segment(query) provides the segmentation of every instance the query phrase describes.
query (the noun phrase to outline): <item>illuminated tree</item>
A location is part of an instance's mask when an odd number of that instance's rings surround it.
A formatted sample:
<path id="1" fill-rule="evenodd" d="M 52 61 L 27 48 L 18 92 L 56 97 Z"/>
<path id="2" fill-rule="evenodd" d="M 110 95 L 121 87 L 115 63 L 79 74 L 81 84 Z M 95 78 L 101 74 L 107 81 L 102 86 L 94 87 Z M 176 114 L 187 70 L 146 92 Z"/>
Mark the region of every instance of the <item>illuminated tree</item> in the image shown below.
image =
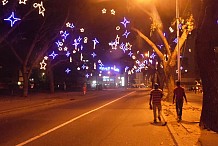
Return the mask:
<path id="1" fill-rule="evenodd" d="M 34 68 L 38 67 L 39 62 L 45 53 L 50 47 L 52 43 L 56 37 L 57 33 L 55 30 L 61 28 L 63 22 L 67 16 L 67 9 L 60 4 L 56 2 L 60 6 L 58 10 L 61 10 L 54 12 L 48 11 L 49 13 L 45 16 L 45 9 L 43 6 L 43 2 L 39 3 L 33 3 L 28 1 L 24 1 L 20 0 L 13 3 L 6 4 L 6 7 L 4 15 L 0 18 L 4 18 L 3 33 L 0 39 L 0 44 L 6 47 L 11 49 L 20 64 L 20 69 L 22 73 L 23 79 L 23 96 L 27 96 L 28 94 L 29 78 Z M 16 8 L 16 14 L 12 11 L 10 14 L 10 10 Z M 49 4 L 55 6 L 51 0 Z M 53 23 L 55 19 L 58 23 Z M 25 8 L 21 7 L 26 4 Z M 16 16 L 18 13 L 20 17 Z M 31 13 L 35 11 L 36 13 Z M 23 12 L 26 11 L 27 13 Z M 21 14 L 26 13 L 23 15 Z M 38 10 L 38 15 L 37 12 Z"/>
<path id="2" fill-rule="evenodd" d="M 197 31 L 196 47 L 198 48 L 197 55 L 197 59 L 198 63 L 203 86 L 203 104 L 200 122 L 200 127 L 204 128 L 218 132 L 218 108 L 217 104 L 218 98 L 218 77 L 217 79 L 218 71 L 218 58 L 217 54 L 218 48 L 217 50 L 218 42 L 218 9 L 217 11 L 218 4 L 216 1 L 210 0 L 204 0 L 201 8 L 200 15 L 198 33 Z"/>
<path id="3" fill-rule="evenodd" d="M 152 21 L 151 28 L 151 33 L 157 33 L 157 34 L 162 41 L 164 47 L 164 51 L 162 48 L 162 51 L 154 41 L 152 41 L 151 37 L 146 36 L 143 32 L 138 29 L 134 27 L 132 29 L 150 45 L 156 53 L 160 59 L 162 66 L 164 70 L 164 77 L 165 81 L 168 91 L 167 99 L 172 98 L 173 96 L 173 90 L 175 86 L 174 84 L 175 80 L 176 67 L 177 61 L 177 52 L 178 47 L 182 52 L 182 47 L 188 36 L 192 31 L 194 28 L 194 19 L 192 15 L 188 15 L 188 16 L 184 21 L 181 17 L 180 20 L 180 34 L 179 40 L 173 40 L 177 43 L 176 44 L 175 46 L 171 46 L 165 35 L 164 37 L 163 29 L 163 25 L 158 12 L 154 4 L 152 8 L 151 6 L 151 11 L 146 11 L 146 13 L 150 16 Z M 138 7 L 141 8 L 141 6 Z"/>

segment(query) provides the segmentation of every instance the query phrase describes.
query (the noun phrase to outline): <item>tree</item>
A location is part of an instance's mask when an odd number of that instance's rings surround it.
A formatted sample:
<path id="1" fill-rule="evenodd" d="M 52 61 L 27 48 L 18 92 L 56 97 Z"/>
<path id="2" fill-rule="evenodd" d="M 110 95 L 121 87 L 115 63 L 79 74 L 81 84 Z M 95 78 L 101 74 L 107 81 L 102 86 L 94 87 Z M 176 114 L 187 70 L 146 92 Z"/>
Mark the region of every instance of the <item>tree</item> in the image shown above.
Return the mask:
<path id="1" fill-rule="evenodd" d="M 21 71 L 23 76 L 23 96 L 28 96 L 29 78 L 33 69 L 39 66 L 39 62 L 43 57 L 43 56 L 47 51 L 53 43 L 55 38 L 57 37 L 58 32 L 53 30 L 60 30 L 63 24 L 65 24 L 65 20 L 67 17 L 68 12 L 64 5 L 60 5 L 56 0 L 55 4 L 59 6 L 59 11 L 57 11 L 53 12 L 48 10 L 49 12 L 46 16 L 42 18 L 40 15 L 36 14 L 31 14 L 34 8 L 31 7 L 24 16 L 19 22 L 19 23 L 10 29 L 5 31 L 4 35 L 0 38 L 0 43 L 3 44 L 3 43 L 10 48 L 19 62 L 21 67 Z M 55 7 L 54 2 L 50 1 L 51 2 L 47 4 L 53 5 L 50 8 Z M 35 17 L 35 19 L 31 19 L 29 18 Z M 57 23 L 53 23 L 55 19 Z M 29 21 L 26 21 L 26 19 L 30 19 Z M 9 38 L 10 36 L 10 40 L 5 38 Z M 34 27 L 31 26 L 34 25 Z"/>
<path id="2" fill-rule="evenodd" d="M 143 32 L 138 29 L 134 27 L 132 29 L 150 45 L 159 57 L 164 71 L 164 80 L 165 80 L 168 91 L 167 99 L 169 100 L 170 96 L 172 99 L 173 95 L 173 90 L 175 86 L 175 81 L 174 83 L 175 78 L 176 64 L 178 48 L 182 51 L 182 47 L 188 36 L 192 31 L 194 28 L 194 20 L 193 15 L 188 15 L 188 16 L 185 21 L 180 18 L 180 23 L 182 26 L 181 32 L 179 38 L 179 43 L 176 44 L 176 46 L 170 46 L 170 44 L 166 37 L 164 35 L 163 30 L 162 32 L 163 26 L 163 25 L 160 19 L 160 16 L 157 11 L 155 6 L 153 6 L 151 10 L 151 12 L 147 12 L 151 18 L 152 21 L 151 28 L 152 33 L 156 32 L 162 41 L 164 45 L 165 50 L 161 50 L 151 39 L 150 37 L 146 36 Z"/>
<path id="3" fill-rule="evenodd" d="M 197 34 L 196 45 L 197 50 L 198 48 L 197 55 L 197 61 L 199 66 L 200 74 L 202 80 L 203 88 L 203 103 L 201 116 L 200 121 L 200 126 L 203 128 L 210 129 L 214 131 L 218 132 L 218 116 L 217 118 L 218 112 L 218 77 L 217 79 L 218 71 L 218 60 L 217 56 L 218 36 L 218 26 L 217 22 L 218 18 L 218 11 L 217 9 L 218 5 L 217 1 L 211 0 L 204 0 L 202 4 L 198 28 Z"/>

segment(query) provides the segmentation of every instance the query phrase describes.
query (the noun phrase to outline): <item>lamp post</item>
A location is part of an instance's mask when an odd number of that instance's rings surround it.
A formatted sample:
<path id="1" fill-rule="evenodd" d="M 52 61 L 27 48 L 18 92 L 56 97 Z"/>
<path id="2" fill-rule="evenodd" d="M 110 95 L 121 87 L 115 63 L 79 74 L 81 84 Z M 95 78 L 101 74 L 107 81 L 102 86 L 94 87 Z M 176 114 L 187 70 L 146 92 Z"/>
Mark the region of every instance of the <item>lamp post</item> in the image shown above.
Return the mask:
<path id="1" fill-rule="evenodd" d="M 176 0 L 176 28 L 177 36 L 176 34 L 177 38 L 177 52 L 178 50 L 177 55 L 177 64 L 178 76 L 178 80 L 181 81 L 181 74 L 180 65 L 181 67 L 180 58 L 180 54 L 179 39 L 179 0 Z"/>

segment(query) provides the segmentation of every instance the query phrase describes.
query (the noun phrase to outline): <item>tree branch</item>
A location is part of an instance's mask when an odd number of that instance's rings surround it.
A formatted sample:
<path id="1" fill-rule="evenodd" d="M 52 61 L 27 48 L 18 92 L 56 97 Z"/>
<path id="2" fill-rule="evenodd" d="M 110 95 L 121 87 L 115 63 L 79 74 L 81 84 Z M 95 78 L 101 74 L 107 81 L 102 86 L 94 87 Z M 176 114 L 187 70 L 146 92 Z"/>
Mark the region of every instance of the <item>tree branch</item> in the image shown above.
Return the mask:
<path id="1" fill-rule="evenodd" d="M 140 31 L 137 29 L 133 27 L 134 28 L 130 28 L 134 31 L 137 32 L 139 36 L 145 40 L 154 50 L 162 61 L 164 60 L 164 55 L 163 54 L 151 40 Z"/>

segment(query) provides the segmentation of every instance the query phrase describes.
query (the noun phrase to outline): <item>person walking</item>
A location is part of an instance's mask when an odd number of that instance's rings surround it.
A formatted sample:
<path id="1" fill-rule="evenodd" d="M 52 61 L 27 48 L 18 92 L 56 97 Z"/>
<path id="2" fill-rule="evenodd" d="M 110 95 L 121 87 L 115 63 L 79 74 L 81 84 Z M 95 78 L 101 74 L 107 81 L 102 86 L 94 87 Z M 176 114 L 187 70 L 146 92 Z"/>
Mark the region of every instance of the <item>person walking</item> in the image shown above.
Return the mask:
<path id="1" fill-rule="evenodd" d="M 158 109 L 158 119 L 161 123 L 161 116 L 160 118 L 162 108 L 161 104 L 161 100 L 163 96 L 163 92 L 160 88 L 159 90 L 159 86 L 156 82 L 154 85 L 154 89 L 151 90 L 150 95 L 150 99 L 149 106 L 150 104 L 150 109 L 153 109 L 154 123 L 157 123 L 156 117 L 157 119 L 157 113 L 156 113 Z"/>
<path id="2" fill-rule="evenodd" d="M 176 84 L 177 87 L 174 89 L 173 101 L 173 105 L 175 100 L 176 102 L 176 110 L 178 121 L 181 121 L 182 119 L 182 111 L 184 99 L 185 99 L 185 100 L 187 104 L 187 100 L 184 88 L 180 86 L 180 81 L 177 81 Z"/>
<path id="3" fill-rule="evenodd" d="M 85 95 L 87 91 L 87 86 L 85 82 L 83 85 L 83 95 Z"/>

